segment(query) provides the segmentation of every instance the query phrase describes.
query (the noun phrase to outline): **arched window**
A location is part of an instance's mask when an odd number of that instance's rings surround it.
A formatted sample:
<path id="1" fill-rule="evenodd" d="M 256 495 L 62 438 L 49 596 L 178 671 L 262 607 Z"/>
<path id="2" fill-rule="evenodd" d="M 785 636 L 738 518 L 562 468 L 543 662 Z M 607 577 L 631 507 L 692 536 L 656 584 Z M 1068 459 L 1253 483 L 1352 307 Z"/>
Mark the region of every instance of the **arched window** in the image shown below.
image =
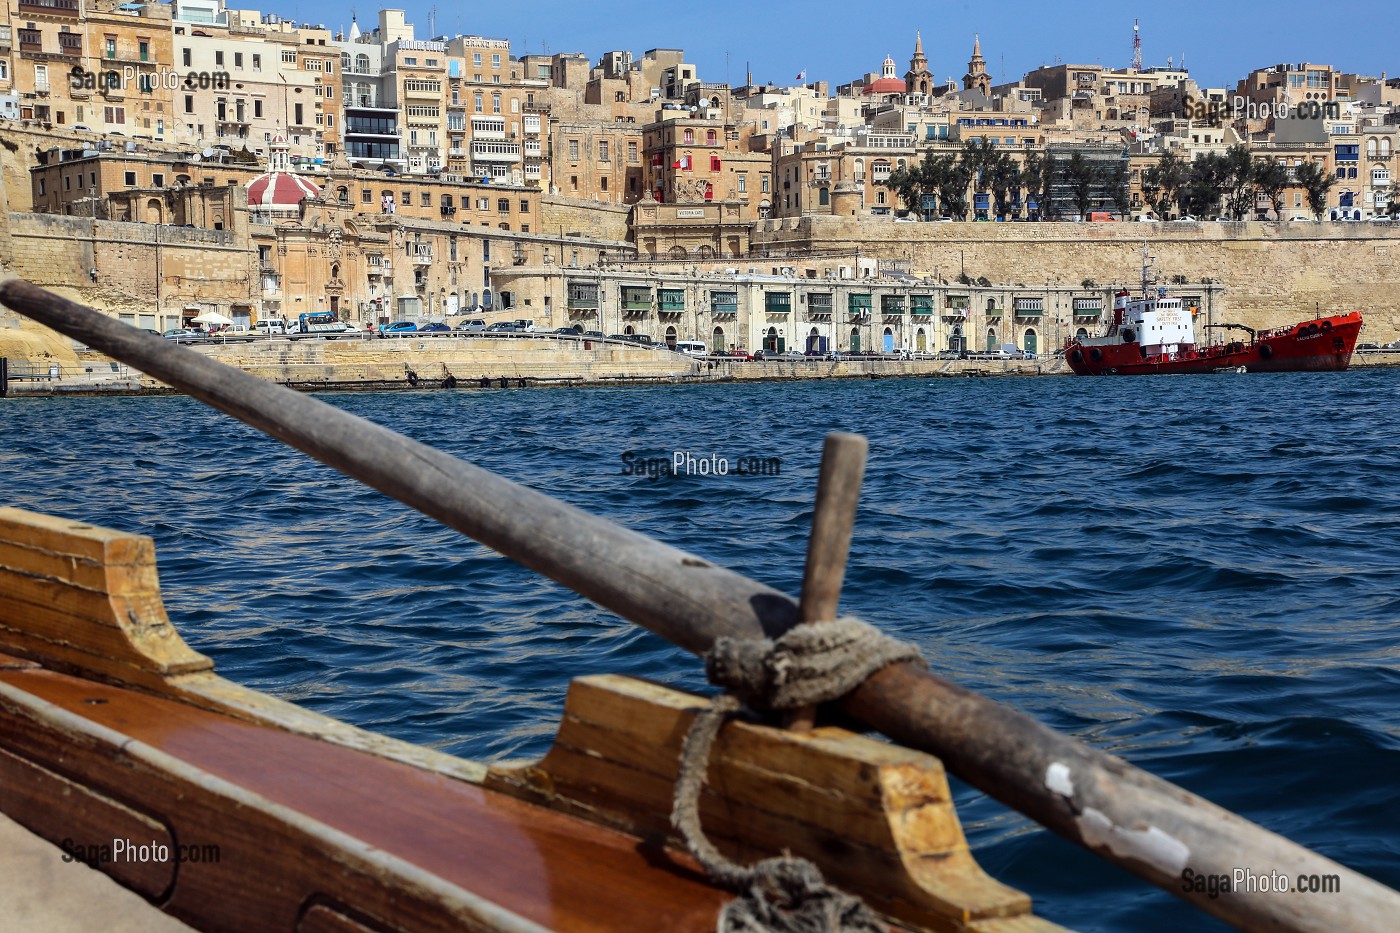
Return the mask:
<path id="1" fill-rule="evenodd" d="M 854 167 L 854 180 L 858 182 L 863 182 L 865 177 L 865 161 L 859 158 L 855 160 Z"/>
<path id="2" fill-rule="evenodd" d="M 706 133 L 706 144 L 712 146 L 717 144 L 717 131 L 713 129 L 709 129 Z"/>
<path id="3" fill-rule="evenodd" d="M 1378 150 L 1378 140 L 1373 137 L 1368 139 L 1366 145 L 1367 155 L 1371 157 L 1375 157 Z"/>
<path id="4" fill-rule="evenodd" d="M 355 59 L 355 70 L 359 73 L 369 73 L 370 69 L 370 65 L 369 56 L 364 53 L 359 53 Z"/>
<path id="5" fill-rule="evenodd" d="M 146 205 L 146 223 L 160 224 L 163 223 L 163 209 L 160 200 L 154 198 L 149 200 Z"/>
<path id="6" fill-rule="evenodd" d="M 352 66 L 351 58 L 348 52 L 342 52 L 342 72 L 350 71 Z"/>
<path id="7" fill-rule="evenodd" d="M 994 312 L 996 309 L 996 303 L 995 298 L 988 298 L 987 303 L 987 311 L 989 314 Z"/>
<path id="8" fill-rule="evenodd" d="M 682 142 L 686 145 L 692 145 L 694 142 L 694 130 L 690 128 L 683 129 L 683 135 Z"/>
<path id="9" fill-rule="evenodd" d="M 333 263 L 330 268 L 330 277 L 333 282 L 340 279 L 340 267 L 338 263 Z"/>
<path id="10" fill-rule="evenodd" d="M 1037 345 L 1038 347 L 1037 332 L 1032 328 L 1027 328 L 1024 333 L 1023 338 L 1023 348 L 1024 352 L 1033 356 L 1038 352 Z"/>
<path id="11" fill-rule="evenodd" d="M 1379 153 L 1381 157 L 1388 157 L 1391 153 L 1391 142 L 1389 138 L 1382 138 L 1380 142 Z"/>

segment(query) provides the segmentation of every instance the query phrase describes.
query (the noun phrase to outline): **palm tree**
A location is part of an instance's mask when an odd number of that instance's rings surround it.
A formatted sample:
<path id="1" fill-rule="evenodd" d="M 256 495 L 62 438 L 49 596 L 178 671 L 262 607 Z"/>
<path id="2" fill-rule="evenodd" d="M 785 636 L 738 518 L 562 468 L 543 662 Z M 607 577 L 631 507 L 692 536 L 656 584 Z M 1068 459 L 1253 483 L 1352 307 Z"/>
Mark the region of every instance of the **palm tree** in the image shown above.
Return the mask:
<path id="1" fill-rule="evenodd" d="M 1318 221 L 1326 209 L 1327 195 L 1336 180 L 1325 171 L 1321 163 L 1313 161 L 1305 161 L 1295 168 L 1295 181 L 1298 187 L 1303 188 L 1307 198 L 1309 207 Z"/>

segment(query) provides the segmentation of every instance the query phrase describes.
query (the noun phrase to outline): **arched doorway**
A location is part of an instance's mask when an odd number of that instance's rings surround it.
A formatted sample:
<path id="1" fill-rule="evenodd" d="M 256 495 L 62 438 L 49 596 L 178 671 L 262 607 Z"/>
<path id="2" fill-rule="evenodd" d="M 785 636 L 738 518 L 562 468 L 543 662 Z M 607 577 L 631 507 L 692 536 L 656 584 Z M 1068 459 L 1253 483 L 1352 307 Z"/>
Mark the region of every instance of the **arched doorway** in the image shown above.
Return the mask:
<path id="1" fill-rule="evenodd" d="M 955 324 L 952 329 L 949 338 L 948 349 L 957 352 L 963 352 L 966 348 L 966 341 L 963 333 L 961 324 Z"/>
<path id="2" fill-rule="evenodd" d="M 665 333 L 664 341 L 670 349 L 674 349 L 677 342 L 677 334 L 675 326 L 668 326 Z"/>
<path id="3" fill-rule="evenodd" d="M 702 259 L 710 259 L 715 257 L 715 249 L 708 244 L 701 244 L 696 250 L 697 256 Z"/>
<path id="4" fill-rule="evenodd" d="M 634 328 L 630 325 L 626 325 L 623 330 L 623 334 L 626 336 L 632 336 L 635 332 Z"/>
<path id="5" fill-rule="evenodd" d="M 684 259 L 688 255 L 685 247 L 678 244 L 672 246 L 668 253 L 669 257 L 675 259 Z"/>
<path id="6" fill-rule="evenodd" d="M 717 354 L 726 350 L 725 335 L 722 327 L 716 326 L 713 331 L 711 348 L 713 353 Z"/>
<path id="7" fill-rule="evenodd" d="M 926 352 L 928 348 L 927 345 L 927 334 L 923 328 L 919 328 L 916 333 L 916 350 L 920 352 Z"/>
<path id="8" fill-rule="evenodd" d="M 985 349 L 988 351 L 994 351 L 997 347 L 996 330 L 989 327 L 986 332 L 986 340 Z"/>
<path id="9" fill-rule="evenodd" d="M 1087 329 L 1081 327 L 1076 330 L 1075 339 L 1080 340 L 1087 339 L 1088 335 Z"/>
<path id="10" fill-rule="evenodd" d="M 852 328 L 850 335 L 850 353 L 857 353 L 861 352 L 860 343 L 860 334 L 858 328 Z"/>
<path id="11" fill-rule="evenodd" d="M 805 350 L 809 354 L 818 354 L 826 352 L 825 341 L 821 338 L 818 328 L 812 327 L 807 337 Z"/>
<path id="12" fill-rule="evenodd" d="M 894 351 L 894 337 L 891 327 L 886 327 L 883 332 L 883 337 L 882 348 L 884 353 L 890 353 Z"/>
<path id="13" fill-rule="evenodd" d="M 1038 336 L 1036 332 L 1033 328 L 1027 328 L 1024 333 L 1023 344 L 1023 349 L 1027 354 L 1034 355 L 1038 353 Z"/>
<path id="14" fill-rule="evenodd" d="M 153 198 L 146 203 L 146 215 L 145 219 L 146 223 L 159 224 L 163 223 L 163 208 L 160 200 Z"/>
<path id="15" fill-rule="evenodd" d="M 784 337 L 780 336 L 776 327 L 770 327 L 764 336 L 763 341 L 763 351 L 781 353 L 785 351 L 785 342 Z"/>

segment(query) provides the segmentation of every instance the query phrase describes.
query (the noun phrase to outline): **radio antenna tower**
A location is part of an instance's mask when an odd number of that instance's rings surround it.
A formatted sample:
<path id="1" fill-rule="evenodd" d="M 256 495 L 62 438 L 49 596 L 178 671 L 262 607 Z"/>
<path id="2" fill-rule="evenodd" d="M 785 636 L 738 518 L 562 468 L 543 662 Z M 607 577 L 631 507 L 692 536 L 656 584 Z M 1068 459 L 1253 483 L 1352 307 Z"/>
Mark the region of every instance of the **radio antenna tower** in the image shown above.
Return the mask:
<path id="1" fill-rule="evenodd" d="M 1135 19 L 1133 30 L 1133 49 L 1132 70 L 1136 72 L 1141 72 L 1143 65 L 1141 40 L 1138 21 Z"/>

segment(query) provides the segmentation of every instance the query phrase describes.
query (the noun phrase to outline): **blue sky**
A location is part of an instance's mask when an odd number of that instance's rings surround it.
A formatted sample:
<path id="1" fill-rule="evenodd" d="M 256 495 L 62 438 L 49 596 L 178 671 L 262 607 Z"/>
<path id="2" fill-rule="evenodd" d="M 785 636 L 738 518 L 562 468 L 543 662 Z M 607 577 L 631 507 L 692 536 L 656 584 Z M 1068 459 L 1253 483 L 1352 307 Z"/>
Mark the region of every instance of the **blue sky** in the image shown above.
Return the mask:
<path id="1" fill-rule="evenodd" d="M 683 48 L 703 80 L 742 83 L 747 61 L 757 82 L 791 83 L 799 71 L 836 85 L 878 69 L 887 52 L 896 60 L 900 76 L 907 68 L 916 29 L 922 31 L 932 72 L 940 79 L 963 76 L 975 33 L 981 34 L 983 52 L 997 84 L 1046 63 L 1073 62 L 1125 67 L 1130 63 L 1133 17 L 1141 21 L 1145 64 L 1165 65 L 1170 54 L 1178 65 L 1184 51 L 1191 72 L 1203 86 L 1232 88 L 1251 69 L 1284 62 L 1305 61 L 1335 65 L 1345 71 L 1400 76 L 1400 53 L 1393 53 L 1400 30 L 1400 11 L 1392 0 L 1360 0 L 1346 5 L 1341 29 L 1328 22 L 1328 7 L 1296 0 L 1276 0 L 1265 8 L 1221 1 L 1129 4 L 1066 0 L 1048 17 L 1043 4 L 986 2 L 906 3 L 728 1 L 634 3 L 617 0 L 538 0 L 534 3 L 436 4 L 437 34 L 475 34 L 512 40 L 514 53 L 583 52 L 593 60 L 611 49 Z M 326 0 L 299 0 L 278 8 L 263 0 L 265 11 L 338 29 L 349 26 L 351 6 Z M 430 1 L 402 4 L 421 39 L 429 36 Z M 374 25 L 380 5 L 355 6 L 362 29 Z"/>

